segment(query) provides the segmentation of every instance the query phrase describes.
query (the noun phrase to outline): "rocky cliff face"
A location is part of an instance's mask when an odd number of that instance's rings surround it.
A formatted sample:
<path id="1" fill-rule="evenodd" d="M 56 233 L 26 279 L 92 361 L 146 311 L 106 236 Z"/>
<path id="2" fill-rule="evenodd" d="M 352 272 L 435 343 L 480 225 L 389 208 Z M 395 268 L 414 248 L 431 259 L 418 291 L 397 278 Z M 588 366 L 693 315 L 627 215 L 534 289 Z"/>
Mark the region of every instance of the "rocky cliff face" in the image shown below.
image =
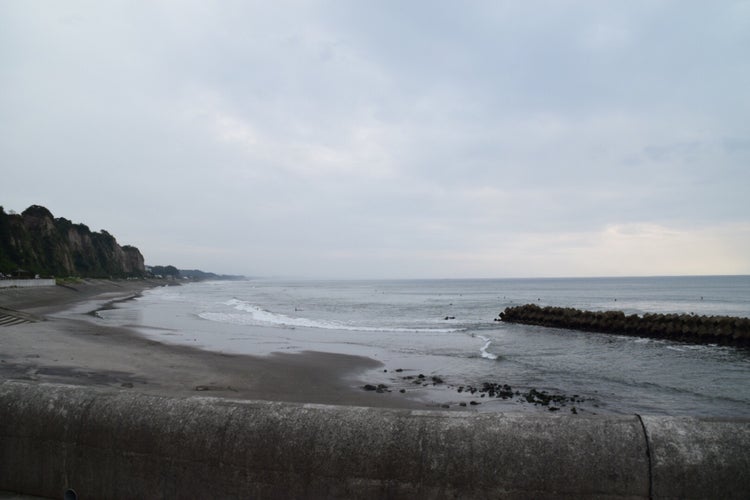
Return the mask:
<path id="1" fill-rule="evenodd" d="M 105 231 L 93 232 L 84 224 L 75 224 L 65 218 L 54 218 L 50 211 L 41 206 L 35 205 L 30 207 L 20 215 L 8 214 L 0 206 L 0 272 L 9 274 L 21 269 L 33 274 L 60 276 L 103 277 L 119 277 L 140 276 L 145 274 L 144 257 L 137 248 L 130 246 L 120 246 L 112 235 Z"/>

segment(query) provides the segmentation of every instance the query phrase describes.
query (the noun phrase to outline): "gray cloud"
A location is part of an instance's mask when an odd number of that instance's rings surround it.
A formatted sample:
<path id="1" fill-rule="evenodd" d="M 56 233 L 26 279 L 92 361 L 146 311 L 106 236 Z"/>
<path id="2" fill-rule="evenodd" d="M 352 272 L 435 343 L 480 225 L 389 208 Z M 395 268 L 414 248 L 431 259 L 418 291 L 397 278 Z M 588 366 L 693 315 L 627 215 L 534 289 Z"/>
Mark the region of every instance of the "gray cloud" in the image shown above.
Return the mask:
<path id="1" fill-rule="evenodd" d="M 522 2 L 455 3 L 451 2 L 180 2 L 75 2 L 39 4 L 10 0 L 0 5 L 0 159 L 3 166 L 2 205 L 18 211 L 33 203 L 45 204 L 57 215 L 109 230 L 122 242 L 139 246 L 149 262 L 259 275 L 402 277 L 713 273 L 750 273 L 747 249 L 750 215 L 745 194 L 750 181 L 748 149 L 750 12 L 746 2 Z M 681 244 L 702 249 L 673 256 Z"/>

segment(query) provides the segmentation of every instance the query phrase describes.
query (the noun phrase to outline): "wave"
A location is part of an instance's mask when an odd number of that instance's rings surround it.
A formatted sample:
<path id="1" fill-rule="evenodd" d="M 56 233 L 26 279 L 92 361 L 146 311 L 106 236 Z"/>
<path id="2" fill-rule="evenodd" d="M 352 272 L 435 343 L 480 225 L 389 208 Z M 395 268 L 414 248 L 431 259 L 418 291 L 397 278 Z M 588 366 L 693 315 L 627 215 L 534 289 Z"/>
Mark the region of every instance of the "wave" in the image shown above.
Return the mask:
<path id="1" fill-rule="evenodd" d="M 219 322 L 243 325 L 273 326 L 291 328 L 297 327 L 333 330 L 339 330 L 369 332 L 423 333 L 451 333 L 463 330 L 459 328 L 409 328 L 385 326 L 367 326 L 350 324 L 326 320 L 317 320 L 301 317 L 291 317 L 283 314 L 270 312 L 255 305 L 238 299 L 231 299 L 224 304 L 230 306 L 241 313 L 204 312 L 197 315 L 203 319 Z"/>
<path id="2" fill-rule="evenodd" d="M 481 357 L 493 360 L 498 360 L 498 355 L 488 352 L 487 349 L 491 344 L 491 340 L 489 338 L 479 335 L 477 336 L 485 342 L 484 346 L 480 349 Z"/>

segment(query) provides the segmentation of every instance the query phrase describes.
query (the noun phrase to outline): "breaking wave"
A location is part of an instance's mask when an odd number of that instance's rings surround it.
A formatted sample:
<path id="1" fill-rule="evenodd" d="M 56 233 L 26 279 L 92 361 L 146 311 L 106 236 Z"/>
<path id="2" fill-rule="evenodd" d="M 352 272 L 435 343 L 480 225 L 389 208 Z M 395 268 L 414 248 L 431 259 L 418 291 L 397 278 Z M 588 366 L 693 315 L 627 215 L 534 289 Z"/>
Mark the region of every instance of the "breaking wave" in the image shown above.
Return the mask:
<path id="1" fill-rule="evenodd" d="M 479 335 L 477 336 L 485 342 L 484 346 L 480 349 L 481 357 L 493 360 L 497 360 L 498 356 L 494 354 L 487 351 L 487 348 L 491 345 L 491 341 L 489 338 Z"/>
<path id="2" fill-rule="evenodd" d="M 392 332 L 415 333 L 449 333 L 463 331 L 459 328 L 411 328 L 384 326 L 366 326 L 339 322 L 335 321 L 319 320 L 301 317 L 293 317 L 263 309 L 253 304 L 237 299 L 231 299 L 224 304 L 233 307 L 237 312 L 226 313 L 222 312 L 204 312 L 197 315 L 202 319 L 219 322 L 243 325 L 272 326 L 291 328 L 295 327 L 368 332 Z"/>

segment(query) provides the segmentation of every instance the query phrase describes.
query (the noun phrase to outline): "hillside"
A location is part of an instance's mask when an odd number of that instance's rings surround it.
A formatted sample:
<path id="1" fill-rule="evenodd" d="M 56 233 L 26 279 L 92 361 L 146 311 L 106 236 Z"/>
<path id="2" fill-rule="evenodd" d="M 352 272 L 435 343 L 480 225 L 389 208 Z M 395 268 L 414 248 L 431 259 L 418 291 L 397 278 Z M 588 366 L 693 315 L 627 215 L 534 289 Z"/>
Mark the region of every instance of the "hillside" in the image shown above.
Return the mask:
<path id="1" fill-rule="evenodd" d="M 108 277 L 122 277 L 141 276 L 145 274 L 144 258 L 138 249 L 132 246 L 120 246 L 114 237 L 106 231 L 93 232 L 86 225 L 74 223 L 64 218 L 55 218 L 47 208 L 33 204 L 21 214 L 6 213 L 0 206 L 0 273 L 8 275 L 17 274 L 20 269 L 31 275 L 53 276 Z"/>

